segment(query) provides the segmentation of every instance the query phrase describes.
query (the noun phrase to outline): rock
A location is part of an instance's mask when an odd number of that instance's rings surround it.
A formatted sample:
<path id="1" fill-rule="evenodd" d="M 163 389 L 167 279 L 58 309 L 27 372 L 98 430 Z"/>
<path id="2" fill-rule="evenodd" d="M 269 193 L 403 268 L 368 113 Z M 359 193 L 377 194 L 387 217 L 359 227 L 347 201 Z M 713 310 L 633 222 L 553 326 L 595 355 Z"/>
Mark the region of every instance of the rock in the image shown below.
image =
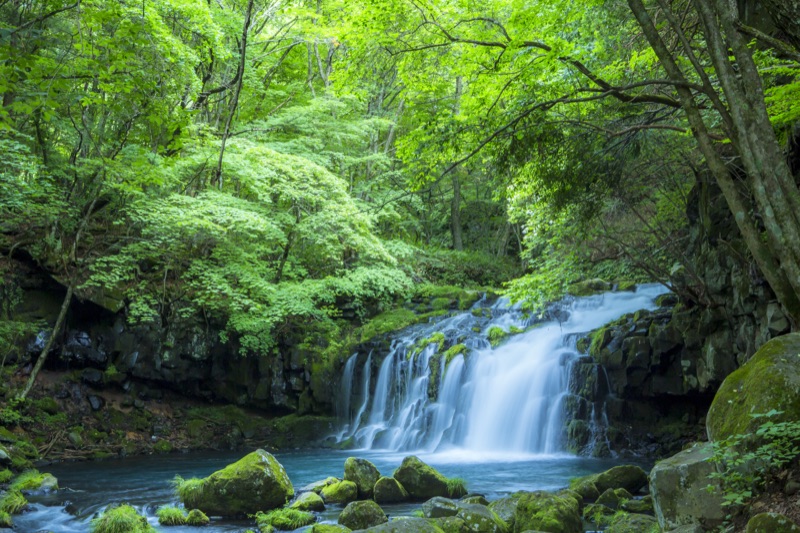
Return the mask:
<path id="1" fill-rule="evenodd" d="M 601 494 L 608 489 L 624 488 L 632 494 L 637 492 L 647 485 L 647 475 L 642 468 L 632 465 L 620 465 L 594 476 L 593 482 L 597 489 Z"/>
<path id="2" fill-rule="evenodd" d="M 373 496 L 374 486 L 380 477 L 380 473 L 373 463 L 367 460 L 353 457 L 349 457 L 344 464 L 344 480 L 351 481 L 355 483 L 358 489 L 359 498 L 364 499 L 371 499 Z"/>
<path id="3" fill-rule="evenodd" d="M 662 529 L 668 530 L 685 525 L 703 524 L 703 526 L 712 528 L 722 523 L 726 514 L 722 506 L 723 501 L 718 481 L 709 479 L 708 475 L 715 471 L 714 465 L 707 460 L 713 455 L 710 443 L 694 446 L 656 464 L 650 474 L 650 490 L 653 500 L 655 514 Z M 709 485 L 717 487 L 712 493 L 706 489 Z"/>
<path id="4" fill-rule="evenodd" d="M 789 479 L 786 483 L 783 489 L 784 494 L 788 496 L 792 496 L 800 492 L 800 482 L 793 479 Z"/>
<path id="5" fill-rule="evenodd" d="M 456 516 L 449 516 L 435 519 L 436 524 L 446 533 L 470 533 L 464 520 Z"/>
<path id="6" fill-rule="evenodd" d="M 188 509 L 196 508 L 207 514 L 217 516 L 239 516 L 282 507 L 294 494 L 293 487 L 282 465 L 268 452 L 260 449 L 249 454 L 240 460 L 220 470 L 201 480 L 187 480 L 177 488 L 181 500 Z"/>
<path id="7" fill-rule="evenodd" d="M 323 488 L 330 485 L 340 482 L 341 480 L 337 478 L 333 477 L 329 477 L 319 481 L 313 482 L 298 489 L 298 492 L 314 492 L 320 494 Z"/>
<path id="8" fill-rule="evenodd" d="M 746 528 L 746 533 L 800 533 L 800 526 L 784 515 L 775 513 L 763 513 L 753 516 L 748 522 Z"/>
<path id="9" fill-rule="evenodd" d="M 437 496 L 449 496 L 447 484 L 447 479 L 440 473 L 419 459 L 415 456 L 409 456 L 403 459 L 402 465 L 394 471 L 393 476 L 396 480 L 400 482 L 411 497 L 415 499 L 428 499 Z"/>
<path id="10" fill-rule="evenodd" d="M 631 500 L 632 496 L 626 489 L 608 489 L 602 493 L 596 502 L 597 504 L 604 505 L 614 510 L 618 509 L 620 507 L 620 503 L 624 500 Z"/>
<path id="11" fill-rule="evenodd" d="M 305 511 L 324 511 L 325 507 L 323 499 L 315 492 L 304 492 L 290 505 L 290 508 Z"/>
<path id="12" fill-rule="evenodd" d="M 519 499 L 514 517 L 514 532 L 519 533 L 530 530 L 536 530 L 547 531 L 551 533 L 582 533 L 583 529 L 578 504 L 573 498 L 564 498 L 542 491 L 537 491 L 523 494 Z"/>
<path id="13" fill-rule="evenodd" d="M 338 521 L 339 524 L 354 530 L 365 529 L 388 522 L 387 516 L 376 502 L 369 500 L 363 501 L 355 501 L 348 504 L 339 516 Z"/>
<path id="14" fill-rule="evenodd" d="M 686 525 L 670 530 L 668 533 L 706 533 L 705 529 L 701 526 L 696 524 Z"/>
<path id="15" fill-rule="evenodd" d="M 468 531 L 484 533 L 507 533 L 509 530 L 507 524 L 495 513 L 486 506 L 477 504 L 462 503 L 458 502 L 458 512 L 456 516 L 462 519 L 466 525 Z"/>
<path id="16" fill-rule="evenodd" d="M 624 511 L 629 513 L 646 514 L 654 514 L 653 502 L 652 497 L 648 495 L 641 499 L 631 499 L 620 504 L 620 508 Z"/>
<path id="17" fill-rule="evenodd" d="M 639 514 L 624 514 L 614 518 L 604 533 L 644 533 L 655 530 L 657 531 L 658 523 L 656 519 L 651 516 Z"/>
<path id="18" fill-rule="evenodd" d="M 352 530 L 344 526 L 337 524 L 327 524 L 315 523 L 311 529 L 311 533 L 348 533 Z"/>
<path id="19" fill-rule="evenodd" d="M 718 441 L 736 435 L 753 433 L 763 421 L 751 418 L 751 414 L 762 414 L 775 410 L 783 412 L 770 419 L 772 422 L 800 420 L 800 347 L 800 333 L 791 333 L 771 340 L 759 349 L 750 360 L 725 378 L 714 399 L 707 415 L 707 431 L 710 441 Z"/>
<path id="20" fill-rule="evenodd" d="M 516 493 L 514 494 L 491 502 L 488 507 L 494 512 L 509 526 L 510 530 L 515 530 L 515 515 L 518 503 L 523 493 Z"/>
<path id="21" fill-rule="evenodd" d="M 103 386 L 104 380 L 103 372 L 97 369 L 93 368 L 85 368 L 81 373 L 81 380 L 88 385 L 94 387 L 99 388 Z"/>
<path id="22" fill-rule="evenodd" d="M 98 411 L 102 409 L 105 405 L 105 401 L 102 397 L 95 395 L 89 395 L 87 399 L 88 399 L 92 411 Z"/>
<path id="23" fill-rule="evenodd" d="M 569 294 L 580 297 L 583 296 L 588 296 L 611 290 L 613 286 L 612 284 L 601 279 L 595 278 L 571 284 L 568 288 Z"/>
<path id="24" fill-rule="evenodd" d="M 447 498 L 437 496 L 429 500 L 422 504 L 422 509 L 423 515 L 427 518 L 439 518 L 458 515 L 459 507 L 455 501 Z"/>
<path id="25" fill-rule="evenodd" d="M 193 526 L 203 526 L 208 525 L 210 521 L 207 515 L 198 509 L 193 509 L 186 515 L 186 525 Z"/>
<path id="26" fill-rule="evenodd" d="M 358 492 L 356 484 L 350 481 L 341 481 L 334 484 L 326 486 L 322 489 L 321 494 L 323 500 L 327 503 L 340 503 L 345 504 L 357 500 L 358 496 Z"/>
<path id="27" fill-rule="evenodd" d="M 591 501 L 595 501 L 600 496 L 600 492 L 595 485 L 592 479 L 580 478 L 570 483 L 570 489 L 580 495 L 584 500 Z"/>
<path id="28" fill-rule="evenodd" d="M 74 446 L 72 447 L 78 448 L 82 447 L 83 443 L 83 439 L 79 433 L 72 431 L 67 436 L 68 441 Z"/>
<path id="29" fill-rule="evenodd" d="M 574 490 L 568 489 L 562 489 L 556 493 L 557 496 L 562 497 L 569 497 L 574 499 L 578 504 L 579 508 L 583 507 L 584 500 L 582 496 Z"/>
<path id="30" fill-rule="evenodd" d="M 408 518 L 402 517 L 380 525 L 372 527 L 367 530 L 371 533 L 445 533 L 435 522 L 422 518 Z"/>
<path id="31" fill-rule="evenodd" d="M 468 494 L 460 499 L 459 501 L 465 503 L 471 503 L 483 505 L 488 506 L 489 504 L 488 500 L 482 495 L 478 494 Z"/>
<path id="32" fill-rule="evenodd" d="M 12 461 L 6 449 L 2 446 L 0 446 L 0 465 L 5 466 L 6 466 L 10 465 Z"/>
<path id="33" fill-rule="evenodd" d="M 395 503 L 407 501 L 409 499 L 409 495 L 400 482 L 393 478 L 389 477 L 382 477 L 375 483 L 374 490 L 374 499 L 377 503 L 382 504 Z"/>
<path id="34" fill-rule="evenodd" d="M 601 528 L 606 526 L 611 522 L 612 518 L 615 514 L 614 510 L 602 504 L 588 504 L 583 510 L 582 516 L 585 521 L 594 524 L 596 527 Z"/>

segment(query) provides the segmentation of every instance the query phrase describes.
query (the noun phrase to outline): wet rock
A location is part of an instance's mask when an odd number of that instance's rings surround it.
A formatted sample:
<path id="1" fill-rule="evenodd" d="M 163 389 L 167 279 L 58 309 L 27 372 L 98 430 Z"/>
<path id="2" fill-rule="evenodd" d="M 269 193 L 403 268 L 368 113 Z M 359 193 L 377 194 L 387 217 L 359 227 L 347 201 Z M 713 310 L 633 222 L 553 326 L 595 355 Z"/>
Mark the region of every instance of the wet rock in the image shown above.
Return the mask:
<path id="1" fill-rule="evenodd" d="M 329 524 L 315 523 L 311 529 L 311 533 L 350 533 L 351 529 L 341 525 L 337 524 Z"/>
<path id="2" fill-rule="evenodd" d="M 612 519 L 608 527 L 605 531 L 607 533 L 641 533 L 651 531 L 659 526 L 657 520 L 651 516 L 639 514 L 623 514 Z"/>
<path id="3" fill-rule="evenodd" d="M 412 498 L 419 499 L 428 499 L 437 496 L 449 496 L 447 480 L 442 474 L 419 459 L 415 456 L 408 456 L 403 461 L 401 465 L 393 472 L 393 477 L 399 481 Z"/>
<path id="4" fill-rule="evenodd" d="M 489 509 L 496 513 L 509 527 L 511 530 L 515 530 L 515 515 L 518 503 L 521 497 L 524 493 L 517 493 L 494 501 L 489 504 Z"/>
<path id="5" fill-rule="evenodd" d="M 652 497 L 648 495 L 640 499 L 630 499 L 630 500 L 621 502 L 620 507 L 623 511 L 630 513 L 645 514 L 654 514 L 654 510 Z"/>
<path id="6" fill-rule="evenodd" d="M 611 489 L 609 488 L 600 495 L 596 502 L 598 504 L 604 505 L 614 510 L 619 508 L 622 501 L 629 500 L 633 497 L 626 489 Z"/>
<path id="7" fill-rule="evenodd" d="M 104 385 L 103 372 L 97 369 L 93 368 L 85 368 L 81 373 L 81 380 L 88 385 L 96 388 L 100 388 Z"/>
<path id="8" fill-rule="evenodd" d="M 358 489 L 358 496 L 362 499 L 370 499 L 373 497 L 374 487 L 380 477 L 380 473 L 373 463 L 365 459 L 350 457 L 344 462 L 344 479 L 355 483 Z"/>
<path id="9" fill-rule="evenodd" d="M 105 401 L 102 397 L 95 395 L 89 395 L 87 399 L 92 410 L 97 411 L 101 410 L 105 405 Z"/>
<path id="10" fill-rule="evenodd" d="M 478 504 L 471 504 L 458 502 L 458 512 L 456 516 L 462 519 L 466 525 L 468 531 L 487 533 L 508 533 L 508 525 L 495 513 L 486 506 Z"/>
<path id="11" fill-rule="evenodd" d="M 395 520 L 372 527 L 367 530 L 371 533 L 445 533 L 435 522 L 422 518 L 407 518 L 403 517 Z"/>
<path id="12" fill-rule="evenodd" d="M 325 506 L 323 500 L 318 494 L 312 491 L 302 493 L 291 505 L 290 508 L 305 511 L 325 511 Z"/>
<path id="13" fill-rule="evenodd" d="M 340 479 L 333 477 L 329 477 L 325 479 L 313 482 L 298 489 L 298 492 L 306 492 L 310 491 L 319 494 L 324 487 L 335 484 L 341 481 Z"/>
<path id="14" fill-rule="evenodd" d="M 358 490 L 356 484 L 350 481 L 342 481 L 326 486 L 321 491 L 321 498 L 327 503 L 340 503 L 345 504 L 357 500 L 358 496 Z"/>
<path id="15" fill-rule="evenodd" d="M 459 507 L 455 501 L 444 497 L 435 497 L 422 504 L 422 509 L 423 515 L 427 518 L 440 518 L 450 516 L 454 516 L 458 513 Z"/>
<path id="16" fill-rule="evenodd" d="M 338 521 L 339 524 L 354 530 L 365 529 L 388 522 L 387 516 L 376 502 L 369 500 L 352 502 L 348 504 L 339 516 Z"/>
<path id="17" fill-rule="evenodd" d="M 531 530 L 542 530 L 554 533 L 582 533 L 583 529 L 578 504 L 573 498 L 564 498 L 542 491 L 538 491 L 524 494 L 519 499 L 514 517 L 514 532 L 519 533 Z"/>
<path id="18" fill-rule="evenodd" d="M 384 504 L 404 502 L 409 499 L 409 495 L 400 482 L 393 478 L 389 477 L 382 477 L 375 483 L 374 490 L 374 500 L 380 504 Z"/>
<path id="19" fill-rule="evenodd" d="M 784 515 L 775 513 L 763 513 L 753 516 L 748 522 L 746 528 L 746 533 L 800 533 L 800 526 Z"/>
<path id="20" fill-rule="evenodd" d="M 209 515 L 222 516 L 240 516 L 282 507 L 294 494 L 293 487 L 282 465 L 270 454 L 262 449 L 249 454 L 240 460 L 222 469 L 199 481 L 188 481 L 177 488 L 181 500 L 187 508 L 197 508 Z"/>

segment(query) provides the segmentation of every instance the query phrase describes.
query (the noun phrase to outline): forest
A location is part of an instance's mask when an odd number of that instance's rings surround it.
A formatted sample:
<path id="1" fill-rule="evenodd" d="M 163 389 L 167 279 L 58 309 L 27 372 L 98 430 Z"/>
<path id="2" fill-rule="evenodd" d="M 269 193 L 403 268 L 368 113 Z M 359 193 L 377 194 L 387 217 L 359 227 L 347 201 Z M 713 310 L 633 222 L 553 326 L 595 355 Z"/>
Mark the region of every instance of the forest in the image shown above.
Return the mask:
<path id="1" fill-rule="evenodd" d="M 311 526 L 313 533 L 373 528 L 385 532 L 660 531 L 800 531 L 800 97 L 800 1 L 781 0 L 0 0 L 0 530 L 111 533 L 151 531 L 155 524 L 193 528 L 212 517 L 209 531 L 294 530 Z M 172 471 L 146 500 L 109 484 L 67 511 L 71 523 L 52 518 L 63 506 L 65 481 L 81 482 L 77 461 L 95 465 L 88 475 L 113 482 L 115 464 L 141 459 L 141 477 L 181 451 L 227 453 Z M 258 503 L 214 485 L 250 467 L 266 464 L 270 495 Z M 338 474 L 324 461 L 308 480 L 294 469 L 323 459 L 345 464 L 344 479 L 301 490 L 299 484 Z M 509 486 L 496 462 L 524 473 L 525 484 Z M 558 454 L 587 458 L 585 465 L 565 467 Z"/>

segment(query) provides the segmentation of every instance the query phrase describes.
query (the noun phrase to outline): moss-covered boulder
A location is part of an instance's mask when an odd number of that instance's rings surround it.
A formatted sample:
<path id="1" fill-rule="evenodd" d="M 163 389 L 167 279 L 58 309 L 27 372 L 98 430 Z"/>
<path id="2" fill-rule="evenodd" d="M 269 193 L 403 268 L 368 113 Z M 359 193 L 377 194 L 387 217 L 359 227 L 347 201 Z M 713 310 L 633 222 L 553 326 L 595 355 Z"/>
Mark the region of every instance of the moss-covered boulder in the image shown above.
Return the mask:
<path id="1" fill-rule="evenodd" d="M 260 512 L 255 514 L 256 522 L 261 530 L 274 528 L 278 530 L 289 531 L 295 530 L 315 523 L 316 519 L 315 515 L 312 513 L 289 508 L 275 509 L 267 513 Z"/>
<path id="2" fill-rule="evenodd" d="M 636 493 L 646 486 L 648 482 L 647 474 L 641 467 L 633 465 L 619 465 L 599 474 L 595 475 L 593 481 L 596 487 L 601 494 L 608 489 L 625 489 L 631 493 Z"/>
<path id="3" fill-rule="evenodd" d="M 156 530 L 150 525 L 145 517 L 140 515 L 135 509 L 129 505 L 121 505 L 113 507 L 107 508 L 102 514 L 92 520 L 91 525 L 91 533 L 156 533 Z"/>
<path id="4" fill-rule="evenodd" d="M 373 499 L 380 504 L 398 503 L 408 501 L 410 496 L 401 483 L 392 477 L 384 477 L 378 479 L 374 487 Z"/>
<path id="5" fill-rule="evenodd" d="M 514 517 L 514 532 L 519 533 L 530 530 L 535 530 L 552 533 L 579 533 L 583 531 L 581 518 L 577 502 L 572 498 L 566 498 L 542 491 L 537 491 L 523 494 L 519 499 Z"/>
<path id="6" fill-rule="evenodd" d="M 368 460 L 354 457 L 349 457 L 344 464 L 344 480 L 351 481 L 356 484 L 358 491 L 358 497 L 362 499 L 371 499 L 373 496 L 375 484 L 381 476 L 375 465 Z"/>
<path id="7" fill-rule="evenodd" d="M 351 529 L 341 525 L 337 524 L 333 524 L 315 523 L 311 529 L 311 533 L 350 533 Z"/>
<path id="8" fill-rule="evenodd" d="M 472 503 L 479 504 L 487 506 L 489 505 L 489 501 L 483 495 L 479 494 L 467 494 L 458 501 L 465 503 Z"/>
<path id="9" fill-rule="evenodd" d="M 186 480 L 178 484 L 178 493 L 181 500 L 187 508 L 196 508 L 207 514 L 217 516 L 241 516 L 282 507 L 294 494 L 293 486 L 281 464 L 268 452 L 260 449 L 249 454 L 240 460 L 203 479 Z"/>
<path id="10" fill-rule="evenodd" d="M 356 485 L 354 482 L 344 480 L 324 487 L 321 492 L 321 496 L 325 503 L 338 503 L 345 504 L 354 501 L 358 499 L 358 490 Z"/>
<path id="11" fill-rule="evenodd" d="M 511 531 L 515 529 L 515 517 L 517 506 L 521 497 L 525 493 L 516 493 L 509 496 L 501 498 L 492 502 L 488 505 L 489 509 L 496 513 L 509 527 Z"/>
<path id="12" fill-rule="evenodd" d="M 423 515 L 427 518 L 440 518 L 450 516 L 455 516 L 458 512 L 459 506 L 454 500 L 437 496 L 429 500 L 422 504 L 422 509 Z"/>
<path id="13" fill-rule="evenodd" d="M 584 520 L 589 523 L 593 524 L 598 528 L 603 528 L 609 525 L 616 512 L 612 509 L 604 505 L 595 503 L 596 504 L 590 504 L 585 507 L 582 514 Z"/>
<path id="14" fill-rule="evenodd" d="M 574 296 L 588 296 L 611 290 L 613 286 L 611 283 L 598 278 L 581 281 L 571 284 L 568 288 L 568 293 Z"/>
<path id="15" fill-rule="evenodd" d="M 325 510 L 324 500 L 315 492 L 306 492 L 297 497 L 297 498 L 290 506 L 290 508 L 305 511 L 321 511 Z"/>
<path id="16" fill-rule="evenodd" d="M 752 418 L 751 414 L 762 414 L 775 410 L 783 412 L 770 420 L 775 421 L 800 421 L 800 349 L 800 333 L 791 333 L 771 340 L 761 347 L 749 361 L 725 378 L 714 399 L 707 415 L 707 432 L 710 440 L 719 441 L 734 435 L 750 434 L 763 422 Z"/>
<path id="17" fill-rule="evenodd" d="M 622 488 L 618 489 L 608 489 L 602 493 L 595 503 L 603 505 L 615 510 L 619 508 L 622 501 L 632 500 L 632 495 L 625 489 Z"/>
<path id="18" fill-rule="evenodd" d="M 508 533 L 509 529 L 507 524 L 495 513 L 486 506 L 478 504 L 473 504 L 458 502 L 458 512 L 456 516 L 464 521 L 468 531 L 484 533 Z"/>
<path id="19" fill-rule="evenodd" d="M 746 528 L 746 533 L 800 533 L 800 526 L 784 515 L 775 513 L 761 513 L 752 517 L 748 522 Z"/>
<path id="20" fill-rule="evenodd" d="M 658 533 L 660 530 L 657 520 L 651 516 L 639 514 L 619 514 L 612 519 L 605 533 Z"/>
<path id="21" fill-rule="evenodd" d="M 186 525 L 197 527 L 202 526 L 208 525 L 210 521 L 208 516 L 204 513 L 198 509 L 193 509 L 186 515 Z"/>
<path id="22" fill-rule="evenodd" d="M 587 501 L 595 501 L 600 496 L 600 492 L 595 485 L 593 479 L 579 478 L 570 482 L 570 489 L 580 496 L 583 499 Z"/>
<path id="23" fill-rule="evenodd" d="M 48 473 L 41 473 L 34 469 L 28 470 L 20 474 L 12 483 L 10 488 L 16 490 L 26 493 L 33 492 L 50 492 L 58 489 L 58 483 L 57 478 Z"/>
<path id="24" fill-rule="evenodd" d="M 0 512 L 3 512 L 12 515 L 18 514 L 24 511 L 28 507 L 28 502 L 20 491 L 12 489 L 6 492 L 0 496 Z"/>
<path id="25" fill-rule="evenodd" d="M 468 527 L 464 520 L 456 516 L 448 516 L 434 519 L 435 524 L 439 527 L 446 533 L 469 533 Z"/>
<path id="26" fill-rule="evenodd" d="M 445 533 L 435 521 L 422 518 L 410 517 L 400 517 L 400 518 L 366 529 L 371 533 Z"/>
<path id="27" fill-rule="evenodd" d="M 333 477 L 329 477 L 325 479 L 313 482 L 298 489 L 298 492 L 302 493 L 305 492 L 314 492 L 320 494 L 323 488 L 337 483 L 341 481 L 339 478 Z"/>
<path id="28" fill-rule="evenodd" d="M 338 523 L 353 530 L 365 529 L 388 522 L 387 516 L 378 504 L 370 500 L 356 501 L 349 503 L 338 517 Z"/>
<path id="29" fill-rule="evenodd" d="M 632 499 L 621 502 L 620 507 L 623 511 L 630 513 L 643 514 L 654 514 L 653 500 L 651 496 L 648 495 L 640 499 Z"/>
<path id="30" fill-rule="evenodd" d="M 661 528 L 667 530 L 700 524 L 712 528 L 722 523 L 726 514 L 722 504 L 721 489 L 717 480 L 708 479 L 709 474 L 716 471 L 715 466 L 709 460 L 713 454 L 711 447 L 708 443 L 696 445 L 656 464 L 650 472 L 650 490 L 653 500 L 655 514 Z M 712 492 L 706 488 L 710 485 L 716 488 Z"/>
<path id="31" fill-rule="evenodd" d="M 448 489 L 447 478 L 432 467 L 428 465 L 415 456 L 407 456 L 403 461 L 401 465 L 393 472 L 393 477 L 400 482 L 411 497 L 415 499 L 429 499 L 436 496 L 449 496 L 450 492 Z"/>

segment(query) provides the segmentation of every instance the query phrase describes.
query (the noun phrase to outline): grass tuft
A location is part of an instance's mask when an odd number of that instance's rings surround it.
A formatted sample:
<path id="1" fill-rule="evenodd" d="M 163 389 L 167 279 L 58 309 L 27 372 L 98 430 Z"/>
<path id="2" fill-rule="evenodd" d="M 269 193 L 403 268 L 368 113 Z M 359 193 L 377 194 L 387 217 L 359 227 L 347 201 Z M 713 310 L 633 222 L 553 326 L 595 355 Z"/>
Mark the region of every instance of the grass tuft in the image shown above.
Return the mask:
<path id="1" fill-rule="evenodd" d="M 454 498 L 458 498 L 466 495 L 467 493 L 466 483 L 464 479 L 460 478 L 447 478 L 447 489 L 449 497 Z"/>
<path id="2" fill-rule="evenodd" d="M 259 527 L 270 525 L 279 530 L 293 530 L 313 524 L 317 519 L 312 513 L 288 508 L 284 509 L 277 509 L 266 513 L 260 512 L 256 514 L 256 521 Z"/>
<path id="3" fill-rule="evenodd" d="M 9 490 L 0 500 L 0 512 L 4 512 L 11 515 L 18 514 L 28 505 L 28 503 L 24 496 L 17 490 Z"/>
<path id="4" fill-rule="evenodd" d="M 156 533 L 156 530 L 148 523 L 146 518 L 142 516 L 131 506 L 126 504 L 106 509 L 101 515 L 92 520 L 91 525 L 91 533 Z"/>
<path id="5" fill-rule="evenodd" d="M 160 525 L 169 526 L 173 526 L 186 525 L 187 520 L 183 510 L 174 506 L 165 506 L 160 508 L 155 512 Z"/>

